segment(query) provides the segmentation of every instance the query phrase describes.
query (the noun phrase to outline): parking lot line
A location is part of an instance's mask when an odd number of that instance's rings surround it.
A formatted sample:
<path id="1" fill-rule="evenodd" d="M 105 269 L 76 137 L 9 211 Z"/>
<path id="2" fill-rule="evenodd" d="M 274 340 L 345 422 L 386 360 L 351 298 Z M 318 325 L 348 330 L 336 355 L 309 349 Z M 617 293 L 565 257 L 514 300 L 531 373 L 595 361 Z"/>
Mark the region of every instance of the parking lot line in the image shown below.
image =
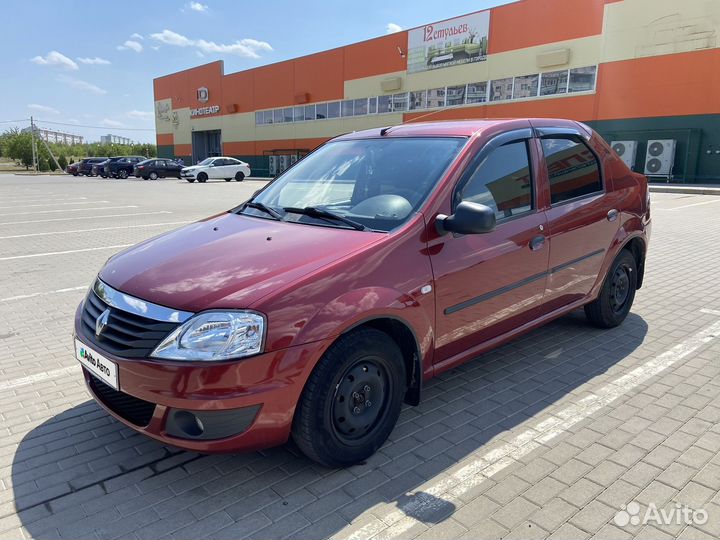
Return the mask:
<path id="1" fill-rule="evenodd" d="M 86 219 L 103 219 L 115 217 L 123 217 L 147 215 L 171 214 L 171 211 L 157 211 L 153 212 L 146 212 L 123 214 L 92 216 L 80 216 L 64 218 L 56 218 L 44 220 L 31 220 L 7 222 L 0 222 L 0 225 L 13 225 L 37 223 L 45 223 L 62 221 L 66 221 Z"/>
<path id="2" fill-rule="evenodd" d="M 63 234 L 80 233 L 101 231 L 114 230 L 133 228 L 151 227 L 167 225 L 180 225 L 189 223 L 189 221 L 177 221 L 175 222 L 169 222 L 145 224 L 118 226 L 77 230 L 61 231 L 53 231 L 37 233 L 32 233 L 16 235 L 0 236 L 0 240 L 42 236 Z"/>
<path id="3" fill-rule="evenodd" d="M 46 256 L 61 255 L 85 252 L 112 249 L 118 249 L 128 247 L 134 244 L 125 244 L 121 245 L 118 245 L 80 249 L 63 251 L 39 253 L 35 254 L 21 255 L 6 257 L 0 257 L 0 261 L 14 260 L 21 259 L 42 257 Z"/>
<path id="4" fill-rule="evenodd" d="M 39 373 L 20 378 L 14 379 L 7 381 L 0 381 L 0 392 L 5 391 L 19 387 L 29 385 L 41 381 L 71 373 L 78 371 L 79 365 L 75 365 Z"/>
<path id="5" fill-rule="evenodd" d="M 84 212 L 88 210 L 87 208 L 76 208 L 72 209 L 46 210 L 37 211 L 33 211 L 29 212 L 34 215 L 37 214 L 63 213 L 70 212 Z M 119 209 L 138 208 L 138 205 L 123 205 L 121 206 L 100 207 L 93 210 L 115 209 Z M 28 212 L 21 212 L 19 213 L 0 213 L 0 217 L 3 217 L 19 215 L 27 215 Z"/>
<path id="6" fill-rule="evenodd" d="M 714 315 L 716 316 L 720 316 L 720 310 L 717 310 L 704 308 L 699 310 L 701 311 L 699 312 L 706 314 Z"/>
<path id="7" fill-rule="evenodd" d="M 21 202 L 35 202 L 44 200 L 48 200 L 48 197 L 53 197 L 53 200 L 61 200 L 65 201 L 74 200 L 87 200 L 87 197 L 63 197 L 57 198 L 55 194 L 47 193 L 48 194 L 37 195 L 25 197 L 11 197 L 3 198 L 3 201 L 8 202 L 8 201 Z"/>
<path id="8" fill-rule="evenodd" d="M 681 360 L 716 338 L 720 337 L 720 320 L 695 334 L 677 345 L 602 387 L 598 391 L 559 411 L 549 418 L 519 434 L 510 442 L 480 456 L 475 455 L 465 459 L 467 463 L 450 475 L 412 495 L 405 496 L 402 501 L 396 501 L 397 509 L 380 520 L 373 521 L 353 531 L 348 536 L 341 531 L 332 537 L 353 540 L 395 538 L 405 533 L 418 522 L 432 520 L 433 515 L 444 507 L 461 504 L 461 496 L 530 453 L 564 433 L 570 428 L 643 383 Z"/>
<path id="9" fill-rule="evenodd" d="M 52 206 L 69 205 L 95 204 L 102 203 L 106 203 L 111 202 L 106 200 L 96 201 L 91 201 L 83 200 L 85 201 L 71 202 L 59 202 L 39 204 L 22 204 L 23 208 L 40 207 Z M 0 206 L 0 209 L 14 209 L 19 208 L 17 204 L 10 206 Z"/>
<path id="10" fill-rule="evenodd" d="M 86 289 L 89 287 L 87 286 L 80 286 L 60 289 L 52 291 L 33 293 L 23 295 L 19 295 L 5 298 L 0 298 L 0 302 L 8 302 L 18 300 L 33 298 L 53 294 L 62 293 L 80 290 Z"/>

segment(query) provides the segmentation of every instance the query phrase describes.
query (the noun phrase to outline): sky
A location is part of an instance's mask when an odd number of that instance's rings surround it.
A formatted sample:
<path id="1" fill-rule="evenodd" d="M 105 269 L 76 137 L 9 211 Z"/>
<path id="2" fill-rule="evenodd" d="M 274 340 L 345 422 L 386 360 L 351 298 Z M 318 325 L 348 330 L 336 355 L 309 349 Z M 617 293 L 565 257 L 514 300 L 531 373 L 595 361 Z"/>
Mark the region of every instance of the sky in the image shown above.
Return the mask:
<path id="1" fill-rule="evenodd" d="M 155 142 L 152 85 L 153 78 L 217 60 L 223 60 L 226 74 L 313 53 L 506 3 L 511 0 L 477 0 L 473 2 L 439 2 L 435 0 L 416 0 L 398 3 L 379 0 L 345 1 L 247 0 L 146 0 L 102 1 L 12 0 L 13 9 L 4 9 L 0 39 L 0 132 L 12 126 L 26 127 L 32 114 L 37 125 L 83 135 L 87 141 L 97 141 L 101 135 L 110 133 L 125 136 L 140 142 Z"/>

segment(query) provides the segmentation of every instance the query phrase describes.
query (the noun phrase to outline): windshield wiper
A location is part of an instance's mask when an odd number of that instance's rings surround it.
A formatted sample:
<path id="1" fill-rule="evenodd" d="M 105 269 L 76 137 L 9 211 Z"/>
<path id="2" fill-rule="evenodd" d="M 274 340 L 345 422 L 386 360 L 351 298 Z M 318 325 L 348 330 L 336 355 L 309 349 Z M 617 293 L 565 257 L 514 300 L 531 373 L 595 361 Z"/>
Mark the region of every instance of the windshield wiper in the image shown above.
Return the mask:
<path id="1" fill-rule="evenodd" d="M 272 208 L 267 206 L 261 202 L 249 201 L 242 206 L 242 208 L 248 207 L 262 211 L 268 214 L 277 220 L 282 220 L 282 216 L 279 212 Z"/>
<path id="2" fill-rule="evenodd" d="M 287 213 L 294 213 L 332 220 L 341 222 L 357 230 L 365 231 L 367 227 L 361 223 L 348 218 L 325 209 L 311 206 L 301 208 L 297 207 L 283 207 L 283 210 Z"/>

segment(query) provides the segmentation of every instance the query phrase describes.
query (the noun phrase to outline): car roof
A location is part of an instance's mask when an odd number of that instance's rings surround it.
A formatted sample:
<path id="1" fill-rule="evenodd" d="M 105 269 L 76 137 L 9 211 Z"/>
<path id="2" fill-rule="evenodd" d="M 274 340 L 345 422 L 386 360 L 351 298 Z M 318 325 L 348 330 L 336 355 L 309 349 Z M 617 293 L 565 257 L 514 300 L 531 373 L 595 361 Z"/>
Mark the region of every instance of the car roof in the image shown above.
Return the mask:
<path id="1" fill-rule="evenodd" d="M 335 138 L 334 140 L 376 138 L 381 135 L 387 137 L 427 137 L 431 136 L 446 137 L 470 137 L 482 131 L 492 128 L 505 126 L 509 129 L 517 129 L 530 126 L 534 121 L 541 122 L 545 126 L 566 127 L 571 124 L 577 124 L 573 121 L 561 119 L 533 118 L 500 118 L 498 119 L 474 119 L 439 121 L 410 122 L 384 128 L 375 128 L 349 133 Z"/>

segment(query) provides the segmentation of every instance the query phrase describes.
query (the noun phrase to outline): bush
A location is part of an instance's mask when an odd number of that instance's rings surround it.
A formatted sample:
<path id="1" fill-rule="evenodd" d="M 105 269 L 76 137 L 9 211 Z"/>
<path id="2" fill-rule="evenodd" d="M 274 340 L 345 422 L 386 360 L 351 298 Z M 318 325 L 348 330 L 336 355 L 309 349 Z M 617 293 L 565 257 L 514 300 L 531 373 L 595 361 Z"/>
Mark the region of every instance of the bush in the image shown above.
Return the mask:
<path id="1" fill-rule="evenodd" d="M 38 167 L 39 171 L 49 171 L 50 169 L 49 165 L 48 160 L 42 157 L 38 157 Z"/>
<path id="2" fill-rule="evenodd" d="M 63 171 L 67 168 L 68 164 L 68 162 L 65 156 L 61 154 L 58 158 L 58 163 L 61 168 Z"/>

